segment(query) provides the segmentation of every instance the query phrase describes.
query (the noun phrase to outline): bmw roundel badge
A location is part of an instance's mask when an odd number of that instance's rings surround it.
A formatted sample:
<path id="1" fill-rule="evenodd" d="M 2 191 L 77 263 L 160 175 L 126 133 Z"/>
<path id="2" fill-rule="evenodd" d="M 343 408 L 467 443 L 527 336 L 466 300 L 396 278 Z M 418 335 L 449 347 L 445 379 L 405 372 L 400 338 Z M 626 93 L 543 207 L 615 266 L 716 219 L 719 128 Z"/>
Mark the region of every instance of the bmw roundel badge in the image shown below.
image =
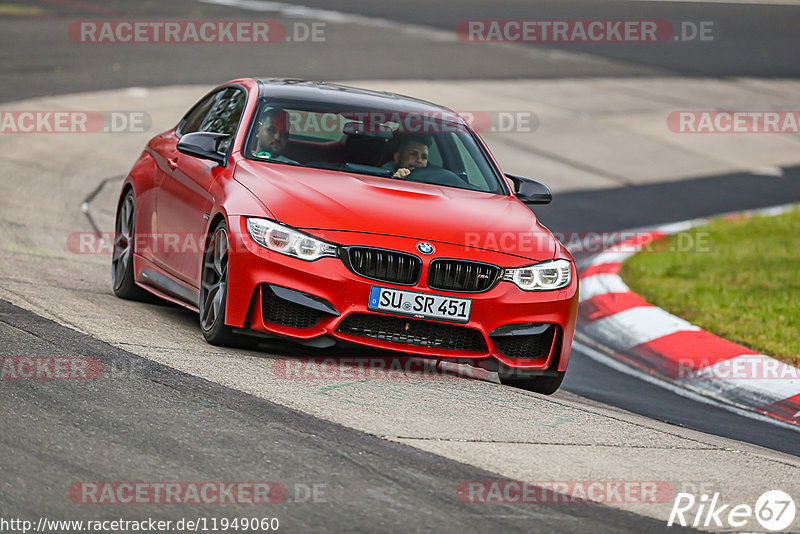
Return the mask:
<path id="1" fill-rule="evenodd" d="M 421 253 L 427 255 L 428 255 L 432 254 L 435 250 L 434 246 L 432 244 L 425 242 L 419 242 L 417 245 L 417 250 Z"/>

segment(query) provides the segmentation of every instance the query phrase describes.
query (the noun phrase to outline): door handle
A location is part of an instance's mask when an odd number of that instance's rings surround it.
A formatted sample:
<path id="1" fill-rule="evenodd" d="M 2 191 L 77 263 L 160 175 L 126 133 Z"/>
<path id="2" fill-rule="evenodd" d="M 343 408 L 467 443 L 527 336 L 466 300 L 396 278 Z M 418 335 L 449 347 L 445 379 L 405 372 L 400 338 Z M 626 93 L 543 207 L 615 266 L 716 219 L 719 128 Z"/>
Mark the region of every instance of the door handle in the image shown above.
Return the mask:
<path id="1" fill-rule="evenodd" d="M 177 168 L 178 164 L 178 158 L 173 158 L 175 159 L 167 159 L 168 164 L 171 170 L 175 170 Z"/>

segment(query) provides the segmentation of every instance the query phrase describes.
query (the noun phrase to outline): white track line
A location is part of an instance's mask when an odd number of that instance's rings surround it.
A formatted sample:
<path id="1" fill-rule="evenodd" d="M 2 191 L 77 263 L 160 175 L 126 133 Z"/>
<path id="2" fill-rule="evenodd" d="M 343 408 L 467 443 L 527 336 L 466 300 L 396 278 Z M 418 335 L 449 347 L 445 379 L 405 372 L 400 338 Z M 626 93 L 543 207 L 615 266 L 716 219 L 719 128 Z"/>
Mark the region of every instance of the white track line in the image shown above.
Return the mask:
<path id="1" fill-rule="evenodd" d="M 584 325 L 583 330 L 591 337 L 600 341 L 605 345 L 612 347 L 618 350 L 626 350 L 641 344 L 681 331 L 699 331 L 700 328 L 655 306 L 641 306 L 624 310 Z"/>
<path id="2" fill-rule="evenodd" d="M 798 377 L 798 369 L 765 355 L 758 355 L 748 354 L 721 361 L 697 371 L 697 376 L 721 377 L 725 384 L 730 387 L 738 387 L 752 391 L 765 400 L 764 404 L 769 404 L 787 399 L 800 394 L 800 377 Z M 748 369 L 753 369 L 756 375 L 770 374 L 770 377 L 747 376 Z M 726 378 L 731 376 L 744 375 L 740 378 Z"/>
<path id="3" fill-rule="evenodd" d="M 577 340 L 573 340 L 573 347 L 592 359 L 623 374 L 628 375 L 648 383 L 665 389 L 677 395 L 693 401 L 723 409 L 741 416 L 751 419 L 769 423 L 779 427 L 800 432 L 797 426 L 744 408 L 718 401 L 681 386 L 679 386 L 648 373 L 644 372 L 617 359 L 607 355 Z"/>
<path id="4" fill-rule="evenodd" d="M 584 278 L 580 278 L 579 295 L 579 303 L 588 300 L 596 296 L 611 293 L 626 293 L 631 291 L 621 277 L 615 274 L 601 273 Z"/>
<path id="5" fill-rule="evenodd" d="M 800 371 L 764 355 L 744 354 L 704 368 L 694 379 L 675 382 L 665 378 L 657 378 L 607 354 L 602 354 L 603 358 L 595 359 L 618 370 L 629 369 L 632 374 L 653 383 L 670 384 L 670 390 L 682 389 L 707 398 L 718 399 L 720 403 L 734 405 L 742 409 L 764 409 L 769 405 L 796 396 L 800 391 Z M 642 343 L 676 332 L 702 329 L 655 307 L 638 307 L 618 312 L 592 322 L 582 328 L 582 332 L 576 332 L 576 338 L 587 339 L 602 349 L 623 351 Z M 586 278 L 589 298 L 602 293 L 603 288 L 616 288 L 608 292 L 618 293 L 624 283 L 621 279 L 614 281 L 615 274 L 600 273 Z M 707 217 L 655 227 L 638 229 L 643 232 L 654 231 L 665 234 L 671 234 L 709 222 Z M 766 208 L 722 214 L 714 218 L 738 215 L 779 215 L 796 208 L 798 204 L 786 204 Z M 756 370 L 754 376 L 739 379 L 725 378 L 725 373 L 731 371 L 730 366 L 738 363 Z M 580 269 L 611 262 L 602 255 L 610 253 L 604 252 L 587 261 Z M 758 372 L 766 374 L 776 373 L 790 378 L 758 377 Z M 765 420 L 773 422 L 773 418 L 765 416 Z M 749 396 L 749 401 L 742 400 L 744 396 Z M 737 374 L 743 371 L 736 369 Z"/>

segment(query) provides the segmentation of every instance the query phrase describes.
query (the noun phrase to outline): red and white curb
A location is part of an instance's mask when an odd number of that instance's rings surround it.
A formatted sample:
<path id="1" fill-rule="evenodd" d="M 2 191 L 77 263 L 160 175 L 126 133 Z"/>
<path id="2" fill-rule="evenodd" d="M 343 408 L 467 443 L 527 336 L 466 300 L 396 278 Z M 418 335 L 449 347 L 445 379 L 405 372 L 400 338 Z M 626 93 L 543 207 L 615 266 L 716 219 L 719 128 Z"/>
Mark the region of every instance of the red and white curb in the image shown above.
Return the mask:
<path id="1" fill-rule="evenodd" d="M 580 269 L 579 339 L 613 357 L 681 387 L 731 405 L 760 413 L 785 422 L 800 426 L 800 369 L 791 366 L 716 336 L 647 302 L 628 288 L 619 275 L 621 263 L 653 241 L 706 223 L 709 219 L 697 219 L 632 233 L 633 237 L 605 249 Z M 779 206 L 724 216 L 731 219 L 759 215 L 779 215 L 795 206 Z"/>

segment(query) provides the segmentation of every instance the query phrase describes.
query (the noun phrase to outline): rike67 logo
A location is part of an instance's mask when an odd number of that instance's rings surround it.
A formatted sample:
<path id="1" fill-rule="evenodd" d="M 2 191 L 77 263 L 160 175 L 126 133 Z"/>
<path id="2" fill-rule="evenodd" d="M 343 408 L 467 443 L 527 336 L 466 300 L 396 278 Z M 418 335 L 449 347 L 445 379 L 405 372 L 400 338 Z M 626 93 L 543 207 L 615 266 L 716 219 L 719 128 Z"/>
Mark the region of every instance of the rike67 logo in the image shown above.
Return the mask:
<path id="1" fill-rule="evenodd" d="M 787 529 L 794 521 L 796 513 L 796 507 L 792 498 L 785 492 L 778 490 L 764 492 L 757 500 L 754 507 L 747 504 L 732 505 L 723 503 L 720 499 L 720 493 L 715 493 L 711 496 L 704 494 L 697 498 L 693 494 L 680 492 L 676 495 L 667 525 L 677 524 L 681 526 L 702 527 L 713 527 L 740 528 L 745 526 L 753 516 L 761 527 L 769 531 L 779 531 Z"/>

